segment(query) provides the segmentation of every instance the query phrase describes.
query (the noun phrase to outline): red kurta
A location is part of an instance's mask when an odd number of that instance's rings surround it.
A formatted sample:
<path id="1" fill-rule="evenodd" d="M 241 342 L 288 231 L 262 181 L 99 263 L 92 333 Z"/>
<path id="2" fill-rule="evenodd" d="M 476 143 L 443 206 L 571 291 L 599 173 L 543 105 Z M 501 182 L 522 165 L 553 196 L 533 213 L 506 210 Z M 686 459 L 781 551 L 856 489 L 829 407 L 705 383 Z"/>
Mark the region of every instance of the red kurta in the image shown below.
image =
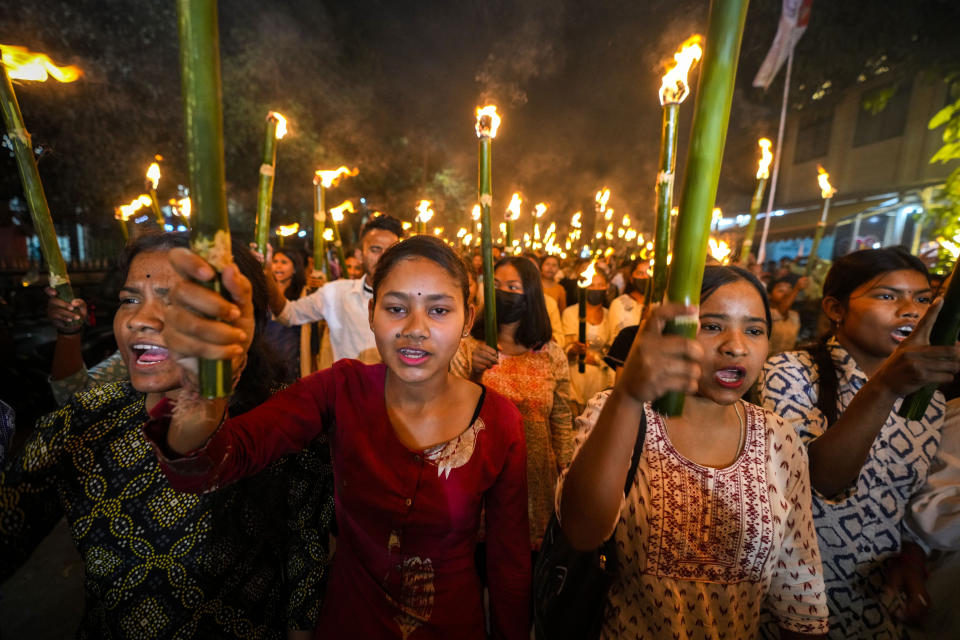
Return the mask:
<path id="1" fill-rule="evenodd" d="M 482 505 L 486 508 L 487 561 L 493 638 L 529 638 L 530 557 L 529 552 L 525 450 L 522 421 L 515 407 L 499 394 L 485 389 L 470 425 L 455 439 L 423 451 L 411 451 L 398 439 L 388 417 L 384 397 L 386 367 L 344 359 L 332 367 L 302 379 L 256 409 L 226 422 L 200 451 L 172 461 L 160 459 L 174 489 L 201 493 L 258 471 L 283 454 L 301 449 L 321 432 L 329 431 L 336 482 L 336 516 L 340 534 L 317 634 L 324 638 L 480 639 L 485 637 L 481 586 L 473 562 Z M 169 419 L 164 417 L 148 424 L 148 435 L 162 451 Z M 170 411 L 164 401 L 156 409 Z"/>

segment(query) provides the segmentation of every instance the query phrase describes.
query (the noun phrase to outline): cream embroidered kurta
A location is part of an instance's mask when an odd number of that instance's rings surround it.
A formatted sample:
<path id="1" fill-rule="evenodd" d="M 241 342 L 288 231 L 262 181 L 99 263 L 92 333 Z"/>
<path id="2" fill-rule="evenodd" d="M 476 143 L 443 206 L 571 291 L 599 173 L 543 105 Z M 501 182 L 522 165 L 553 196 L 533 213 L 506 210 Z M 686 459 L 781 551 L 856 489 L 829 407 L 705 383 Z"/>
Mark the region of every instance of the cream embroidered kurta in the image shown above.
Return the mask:
<path id="1" fill-rule="evenodd" d="M 810 494 L 806 453 L 795 433 L 780 418 L 746 402 L 746 431 L 744 449 L 734 463 L 723 469 L 708 468 L 685 459 L 671 444 L 662 418 L 646 405 L 647 436 L 633 486 L 621 505 L 618 521 L 610 524 L 615 533 L 620 572 L 609 592 L 602 635 L 603 639 L 755 638 L 762 607 L 772 611 L 781 627 L 802 633 L 824 633 L 827 628 L 827 610 L 819 555 L 810 508 Z M 578 420 L 578 446 L 595 424 L 609 393 L 605 391 L 591 400 L 585 413 Z M 627 451 L 618 462 L 626 467 L 632 452 Z M 557 490 L 557 504 L 562 492 L 562 478 Z"/>

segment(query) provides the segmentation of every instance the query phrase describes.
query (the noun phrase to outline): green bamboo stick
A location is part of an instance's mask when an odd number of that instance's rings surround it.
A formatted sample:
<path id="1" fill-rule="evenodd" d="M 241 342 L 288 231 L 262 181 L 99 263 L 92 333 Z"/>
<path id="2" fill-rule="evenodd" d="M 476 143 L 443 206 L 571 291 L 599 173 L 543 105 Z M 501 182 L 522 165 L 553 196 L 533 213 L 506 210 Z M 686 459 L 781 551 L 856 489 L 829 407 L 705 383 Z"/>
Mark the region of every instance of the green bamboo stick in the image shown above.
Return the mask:
<path id="1" fill-rule="evenodd" d="M 191 248 L 220 272 L 232 262 L 229 228 L 226 205 L 220 70 L 216 0 L 177 0 L 181 76 L 185 117 L 187 154 L 193 210 L 191 217 Z M 232 377 L 230 360 L 201 360 L 199 364 L 199 393 L 206 398 L 228 397 L 232 390 Z M 222 293 L 222 283 L 219 276 L 205 286 Z"/>
<path id="2" fill-rule="evenodd" d="M 761 207 L 767 181 L 767 177 L 765 176 L 758 179 L 755 188 L 750 207 L 750 220 L 747 227 L 742 245 L 741 245 L 739 262 L 742 267 L 746 267 L 749 262 L 749 257 L 751 253 L 754 235 L 756 231 L 758 214 Z"/>
<path id="3" fill-rule="evenodd" d="M 272 201 L 278 142 L 278 130 L 279 120 L 274 112 L 270 112 L 267 117 L 262 162 L 259 171 L 255 242 L 258 250 L 263 256 L 267 256 L 267 246 L 269 241 Z"/>
<path id="4" fill-rule="evenodd" d="M 960 269 L 960 260 L 954 266 L 947 289 L 943 297 L 943 305 L 938 314 L 930 333 L 930 345 L 956 345 L 960 331 Z M 937 387 L 936 383 L 923 387 L 907 396 L 903 400 L 898 413 L 909 420 L 919 420 L 924 416 Z"/>
<path id="5" fill-rule="evenodd" d="M 328 282 L 330 278 L 329 265 L 326 256 L 327 251 L 326 246 L 326 241 L 323 235 L 326 224 L 325 191 L 319 176 L 315 176 L 314 181 L 315 188 L 314 193 L 314 200 L 313 247 L 314 269 L 321 270 Z"/>
<path id="6" fill-rule="evenodd" d="M 810 252 L 805 269 L 805 275 L 810 276 L 818 259 L 817 253 L 827 224 L 827 218 L 832 197 L 824 198 L 824 203 L 821 216 L 816 228 Z"/>
<path id="7" fill-rule="evenodd" d="M 333 232 L 333 241 L 337 256 L 338 262 L 340 267 L 341 277 L 346 277 L 346 272 L 345 255 L 342 243 L 338 220 L 331 218 L 331 225 Z"/>
<path id="8" fill-rule="evenodd" d="M 11 141 L 25 195 L 44 258 L 48 266 L 50 286 L 58 291 L 58 297 L 67 302 L 73 300 L 74 296 L 64 260 L 58 244 L 54 226 L 37 167 L 30 136 L 25 127 L 19 105 L 4 64 L 0 64 L 3 74 L 3 78 L 0 84 L 0 104 L 9 140 Z"/>
<path id="9" fill-rule="evenodd" d="M 652 279 L 652 295 L 644 305 L 661 302 L 666 289 L 668 268 L 666 257 L 669 252 L 670 240 L 670 213 L 672 208 L 675 173 L 679 103 L 668 103 L 663 105 L 659 163 L 656 190 L 657 198 L 654 245 L 654 261 Z"/>
<path id="10" fill-rule="evenodd" d="M 488 346 L 498 349 L 498 327 L 496 317 L 494 277 L 493 272 L 491 207 L 492 203 L 492 139 L 495 137 L 500 118 L 496 114 L 495 108 L 488 112 L 489 106 L 478 110 L 476 129 L 479 140 L 478 155 L 478 197 L 481 208 L 481 251 L 483 263 L 484 291 L 484 320 L 485 340 Z"/>
<path id="11" fill-rule="evenodd" d="M 687 162 L 684 173 L 672 263 L 667 284 L 667 299 L 671 302 L 689 305 L 698 305 L 708 246 L 708 240 L 733 94 L 736 71 L 746 14 L 748 0 L 712 0 L 706 42 L 695 105 Z M 695 338 L 699 323 L 698 316 L 693 315 L 674 319 L 666 325 L 665 333 Z M 683 393 L 670 393 L 656 401 L 656 410 L 668 417 L 682 414 L 684 400 Z"/>

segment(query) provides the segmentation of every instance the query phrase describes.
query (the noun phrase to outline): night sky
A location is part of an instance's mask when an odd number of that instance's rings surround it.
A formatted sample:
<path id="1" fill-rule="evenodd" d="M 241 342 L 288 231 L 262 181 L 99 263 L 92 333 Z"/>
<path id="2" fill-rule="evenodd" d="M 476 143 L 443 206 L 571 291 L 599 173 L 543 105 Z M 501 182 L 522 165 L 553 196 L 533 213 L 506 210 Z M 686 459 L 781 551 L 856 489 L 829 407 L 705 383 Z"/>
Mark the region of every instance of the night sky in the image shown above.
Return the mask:
<path id="1" fill-rule="evenodd" d="M 652 229 L 653 192 L 660 121 L 658 81 L 677 46 L 691 34 L 705 31 L 708 0 L 605 0 L 443 1 L 356 0 L 345 2 L 231 0 L 220 3 L 226 158 L 232 219 L 252 220 L 264 114 L 273 108 L 289 116 L 292 134 L 280 146 L 275 194 L 275 222 L 300 220 L 312 205 L 311 179 L 313 168 L 358 165 L 361 176 L 343 183 L 330 199 L 365 196 L 371 206 L 409 220 L 419 197 L 435 200 L 439 223 L 462 224 L 476 197 L 475 105 L 496 102 L 504 120 L 494 147 L 494 214 L 500 216 L 513 190 L 521 190 L 529 207 L 541 200 L 552 205 L 546 217 L 564 224 L 575 210 L 589 206 L 597 189 L 609 185 L 616 214 L 629 213 L 646 232 Z M 51 152 L 40 164 L 55 216 L 79 206 L 87 219 L 111 219 L 113 206 L 132 199 L 142 187 L 142 173 L 155 152 L 165 156 L 161 193 L 186 180 L 174 2 L 36 1 L 0 9 L 0 41 L 47 52 L 59 62 L 79 64 L 88 74 L 76 87 L 17 87 L 28 128 Z M 942 46 L 901 35 L 946 21 L 937 11 L 957 12 L 953 4 L 934 0 L 889 4 L 906 15 L 855 9 L 876 3 L 827 3 L 815 1 L 810 27 L 798 50 L 798 86 L 821 73 L 801 63 L 835 49 L 840 64 L 855 68 L 873 47 L 895 48 L 897 37 L 905 51 L 942 55 Z M 755 0 L 747 18 L 718 203 L 729 211 L 745 208 L 752 190 L 759 136 L 775 137 L 782 79 L 765 92 L 749 85 L 773 39 L 781 2 Z M 682 174 L 695 92 L 683 105 L 677 171 Z M 12 160 L 0 165 L 0 198 L 17 195 Z"/>

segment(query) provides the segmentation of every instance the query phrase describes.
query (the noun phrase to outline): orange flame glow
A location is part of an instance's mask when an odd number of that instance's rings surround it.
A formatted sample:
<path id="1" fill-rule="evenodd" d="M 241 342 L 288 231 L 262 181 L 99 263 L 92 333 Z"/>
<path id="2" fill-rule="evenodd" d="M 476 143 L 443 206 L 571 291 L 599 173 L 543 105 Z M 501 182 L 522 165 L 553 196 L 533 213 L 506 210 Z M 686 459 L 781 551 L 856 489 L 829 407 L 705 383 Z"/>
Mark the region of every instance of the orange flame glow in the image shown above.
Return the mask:
<path id="1" fill-rule="evenodd" d="M 767 179 L 769 176 L 769 168 L 773 158 L 773 155 L 771 151 L 772 142 L 766 138 L 761 138 L 758 142 L 758 144 L 761 148 L 761 158 L 759 161 L 757 175 L 756 174 L 757 179 Z"/>
<path id="2" fill-rule="evenodd" d="M 521 206 L 523 201 L 522 200 L 519 193 L 513 193 L 509 204 L 507 208 L 508 216 L 507 214 L 506 219 L 514 221 L 519 219 Z"/>
<path id="3" fill-rule="evenodd" d="M 599 210 L 602 212 L 606 210 L 606 206 L 610 196 L 610 192 L 609 188 L 605 187 L 596 193 L 595 200 L 599 206 Z"/>
<path id="4" fill-rule="evenodd" d="M 818 164 L 817 166 L 818 174 L 818 182 L 821 190 L 821 194 L 824 199 L 832 198 L 836 191 L 831 185 L 829 181 L 829 174 L 824 170 L 822 166 Z"/>
<path id="5" fill-rule="evenodd" d="M 501 118 L 497 113 L 496 106 L 492 105 L 487 105 L 483 107 L 477 107 L 476 112 L 477 119 L 476 124 L 477 137 L 488 137 L 492 139 L 496 137 L 497 131 L 501 122 Z"/>
<path id="6" fill-rule="evenodd" d="M 317 170 L 315 173 L 314 184 L 320 184 L 325 188 L 329 188 L 338 184 L 342 177 L 350 177 L 358 175 L 358 168 L 350 169 L 344 165 L 334 170 Z"/>
<path id="7" fill-rule="evenodd" d="M 594 259 L 584 271 L 580 275 L 577 281 L 577 286 L 581 288 L 585 288 L 589 287 L 596 273 L 595 264 L 596 266 L 596 259 Z"/>
<path id="8" fill-rule="evenodd" d="M 481 214 L 481 208 L 479 203 L 472 208 L 471 216 L 473 220 L 480 220 Z"/>
<path id="9" fill-rule="evenodd" d="M 161 176 L 160 169 L 158 163 L 154 162 L 149 167 L 146 173 L 146 178 L 151 182 L 153 190 L 156 190 L 158 185 L 159 180 Z"/>
<path id="10" fill-rule="evenodd" d="M 581 220 L 582 212 L 578 211 L 572 217 L 571 222 L 571 226 L 576 229 L 580 229 L 582 225 Z"/>
<path id="11" fill-rule="evenodd" d="M 692 65 L 702 57 L 702 49 L 699 44 L 702 39 L 698 33 L 685 40 L 678 52 L 673 55 L 676 65 L 663 76 L 659 94 L 661 105 L 672 103 L 681 103 L 689 94 L 689 86 L 687 82 L 687 76 Z"/>
<path id="12" fill-rule="evenodd" d="M 434 215 L 434 211 L 431 209 L 432 201 L 426 200 L 421 200 L 416 208 L 417 212 L 416 220 L 425 224 L 431 220 Z"/>
<path id="13" fill-rule="evenodd" d="M 722 264 L 727 264 L 731 250 L 727 242 L 710 237 L 709 240 L 709 251 L 712 257 Z"/>
<path id="14" fill-rule="evenodd" d="M 277 112 L 272 111 L 268 113 L 267 119 L 273 118 L 273 119 L 277 120 L 277 125 L 275 133 L 275 138 L 279 140 L 283 138 L 288 133 L 286 118 Z"/>
<path id="15" fill-rule="evenodd" d="M 192 208 L 192 203 L 190 197 L 185 197 L 187 198 L 180 199 L 177 203 L 178 210 L 180 215 L 185 218 L 189 220 L 191 214 Z"/>
<path id="16" fill-rule="evenodd" d="M 51 76 L 60 82 L 67 83 L 77 80 L 82 74 L 82 70 L 75 66 L 66 66 L 62 67 L 55 65 L 49 57 L 44 54 L 32 52 L 24 47 L 0 44 L 2 64 L 7 67 L 8 76 L 12 80 L 33 81 L 44 82 Z"/>
<path id="17" fill-rule="evenodd" d="M 288 237 L 295 234 L 299 231 L 299 223 L 294 223 L 289 225 L 281 225 L 277 227 L 277 234 L 283 237 Z"/>
<path id="18" fill-rule="evenodd" d="M 534 217 L 540 219 L 543 215 L 548 207 L 545 203 L 537 203 L 535 207 Z"/>
<path id="19" fill-rule="evenodd" d="M 352 201 L 347 200 L 336 207 L 330 209 L 329 211 L 333 220 L 338 223 L 343 221 L 345 212 L 354 213 L 355 209 Z"/>

